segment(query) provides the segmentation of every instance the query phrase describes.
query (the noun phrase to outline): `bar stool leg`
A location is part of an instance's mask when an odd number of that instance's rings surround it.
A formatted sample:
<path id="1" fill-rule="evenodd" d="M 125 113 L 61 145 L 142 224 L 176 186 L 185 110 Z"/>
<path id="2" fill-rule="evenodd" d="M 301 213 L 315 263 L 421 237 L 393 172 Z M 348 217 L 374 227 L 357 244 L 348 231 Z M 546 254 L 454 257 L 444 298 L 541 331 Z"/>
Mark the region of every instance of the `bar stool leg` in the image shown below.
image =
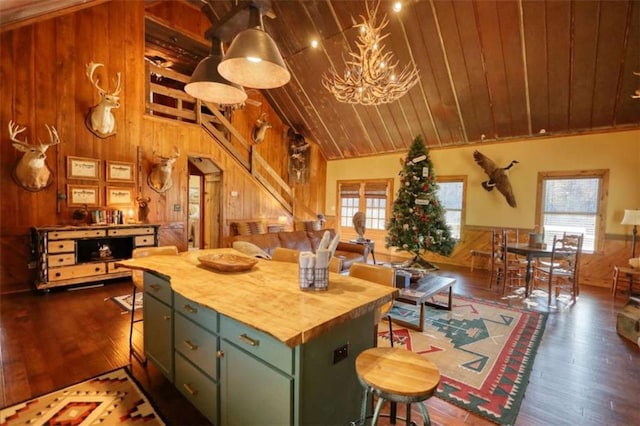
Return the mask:
<path id="1" fill-rule="evenodd" d="M 365 425 L 366 417 L 367 401 L 368 402 L 369 389 L 368 387 L 364 387 L 363 396 L 361 407 L 360 419 L 359 424 L 364 426 Z"/>
<path id="2" fill-rule="evenodd" d="M 371 424 L 373 426 L 377 425 L 377 423 L 380 413 L 382 406 L 384 402 L 384 398 L 380 397 L 379 397 L 376 405 Z"/>
<path id="3" fill-rule="evenodd" d="M 430 418 L 427 410 L 423 402 L 419 402 L 418 404 L 423 417 L 424 424 L 425 426 L 430 425 L 431 425 Z"/>

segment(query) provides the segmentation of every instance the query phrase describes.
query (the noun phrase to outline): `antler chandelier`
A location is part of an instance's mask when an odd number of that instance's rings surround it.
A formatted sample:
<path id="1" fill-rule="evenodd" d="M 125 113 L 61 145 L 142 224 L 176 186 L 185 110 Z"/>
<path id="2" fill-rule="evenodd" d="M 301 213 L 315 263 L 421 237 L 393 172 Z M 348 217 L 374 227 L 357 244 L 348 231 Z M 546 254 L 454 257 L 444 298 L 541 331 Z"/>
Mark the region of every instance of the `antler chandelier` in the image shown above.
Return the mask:
<path id="1" fill-rule="evenodd" d="M 367 12 L 368 18 L 361 17 L 364 23 L 355 25 L 359 28 L 358 37 L 356 41 L 358 52 L 348 51 L 351 60 L 345 60 L 345 70 L 341 76 L 333 66 L 322 78 L 322 85 L 333 94 L 338 101 L 346 103 L 366 105 L 376 105 L 393 102 L 405 94 L 417 83 L 419 76 L 418 71 L 413 64 L 406 65 L 401 72 L 397 71 L 398 61 L 394 59 L 393 54 L 385 50 L 385 46 L 381 43 L 389 34 L 381 34 L 389 21 L 386 15 L 383 16 L 381 23 L 377 24 L 378 2 L 372 13 L 367 3 Z"/>

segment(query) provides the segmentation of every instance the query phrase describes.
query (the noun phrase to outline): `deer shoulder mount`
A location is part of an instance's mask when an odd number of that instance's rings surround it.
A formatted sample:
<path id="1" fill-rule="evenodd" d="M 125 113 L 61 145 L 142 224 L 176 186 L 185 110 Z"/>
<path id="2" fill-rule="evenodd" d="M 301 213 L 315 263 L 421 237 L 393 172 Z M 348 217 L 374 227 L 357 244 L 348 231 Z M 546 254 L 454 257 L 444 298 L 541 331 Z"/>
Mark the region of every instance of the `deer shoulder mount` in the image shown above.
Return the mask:
<path id="1" fill-rule="evenodd" d="M 263 142 L 266 132 L 270 128 L 273 126 L 267 121 L 267 114 L 263 112 L 256 121 L 252 130 L 251 138 L 253 142 L 257 144 Z"/>
<path id="2" fill-rule="evenodd" d="M 180 153 L 177 147 L 174 150 L 174 155 L 167 157 L 157 155 L 155 150 L 153 154 L 154 158 L 154 164 L 151 171 L 148 176 L 147 181 L 148 185 L 154 190 L 159 193 L 163 193 L 172 187 L 173 183 L 172 178 L 173 165 L 179 157 Z"/>
<path id="3" fill-rule="evenodd" d="M 113 108 L 119 108 L 119 94 L 121 90 L 121 72 L 117 72 L 115 80 L 114 78 L 115 88 L 113 92 L 109 92 L 100 86 L 98 77 L 94 78 L 94 74 L 97 68 L 104 66 L 103 64 L 92 62 L 86 65 L 86 75 L 97 90 L 100 95 L 101 99 L 100 103 L 90 108 L 89 112 L 86 117 L 85 123 L 90 131 L 95 135 L 101 138 L 106 138 L 116 133 L 116 121 L 112 111 Z"/>
<path id="4" fill-rule="evenodd" d="M 23 142 L 17 138 L 19 134 L 26 130 L 26 127 L 22 127 L 10 120 L 8 127 L 10 138 L 13 143 L 13 147 L 25 153 L 17 162 L 12 171 L 12 176 L 15 182 L 24 189 L 34 192 L 44 189 L 52 183 L 53 177 L 51 171 L 46 164 L 46 152 L 49 147 L 61 143 L 57 131 L 53 126 L 45 125 L 48 131 L 50 142 L 47 144 L 42 144 L 39 140 L 37 145 L 33 145 L 29 144 L 26 137 Z"/>

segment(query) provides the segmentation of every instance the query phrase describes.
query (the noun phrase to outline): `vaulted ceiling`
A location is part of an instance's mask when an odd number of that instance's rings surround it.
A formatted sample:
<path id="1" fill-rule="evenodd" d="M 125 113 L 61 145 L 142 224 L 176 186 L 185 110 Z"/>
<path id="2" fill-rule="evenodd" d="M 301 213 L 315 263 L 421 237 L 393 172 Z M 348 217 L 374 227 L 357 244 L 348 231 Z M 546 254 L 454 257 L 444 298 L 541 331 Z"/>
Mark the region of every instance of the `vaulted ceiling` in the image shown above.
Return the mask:
<path id="1" fill-rule="evenodd" d="M 321 85 L 321 75 L 333 66 L 340 72 L 349 49 L 353 49 L 356 32 L 354 21 L 361 22 L 360 15 L 366 15 L 365 0 L 295 0 L 279 1 L 253 0 L 260 5 L 271 4 L 270 13 L 264 19 L 265 30 L 274 38 L 292 75 L 291 81 L 285 86 L 263 92 L 285 122 L 306 137 L 317 142 L 328 160 L 404 151 L 416 135 L 422 135 L 431 148 L 516 139 L 529 139 L 640 126 L 640 99 L 632 98 L 640 85 L 640 49 L 640 2 L 629 0 L 513 0 L 404 0 L 401 13 L 393 13 L 391 1 L 381 1 L 380 12 L 389 16 L 388 35 L 384 42 L 401 64 L 415 62 L 421 79 L 407 94 L 394 103 L 377 106 L 356 106 L 339 102 Z M 208 50 L 206 43 L 177 35 L 160 27 L 151 32 L 153 22 L 147 21 L 149 56 L 163 55 L 176 70 L 189 73 Z M 225 19 L 233 8 L 242 7 L 251 2 L 233 1 L 210 1 L 212 22 Z M 193 8 L 200 9 L 206 0 L 183 0 Z M 320 48 L 309 47 L 312 38 L 320 40 Z M 168 40 L 180 40 L 177 46 L 161 42 L 163 37 Z M 10 3 L 19 3 L 25 0 L 4 0 Z M 67 4 L 80 3 L 75 0 L 66 0 Z M 150 8 L 158 1 L 147 1 Z"/>

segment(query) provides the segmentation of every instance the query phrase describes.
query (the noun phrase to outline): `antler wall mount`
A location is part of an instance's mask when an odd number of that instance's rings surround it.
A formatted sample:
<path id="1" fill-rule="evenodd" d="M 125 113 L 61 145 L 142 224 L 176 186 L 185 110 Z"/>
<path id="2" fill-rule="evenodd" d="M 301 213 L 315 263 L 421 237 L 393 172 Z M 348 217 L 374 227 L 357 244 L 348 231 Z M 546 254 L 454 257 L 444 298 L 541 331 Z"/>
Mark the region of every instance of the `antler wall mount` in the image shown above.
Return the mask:
<path id="1" fill-rule="evenodd" d="M 90 108 L 89 112 L 86 117 L 85 123 L 90 131 L 95 135 L 101 138 L 106 138 L 116 133 L 116 121 L 112 109 L 120 107 L 119 94 L 121 90 L 121 72 L 117 72 L 115 80 L 114 78 L 115 88 L 111 93 L 100 86 L 99 78 L 94 78 L 94 74 L 97 68 L 105 66 L 100 63 L 89 62 L 86 66 L 86 75 L 101 96 L 101 102 Z"/>

